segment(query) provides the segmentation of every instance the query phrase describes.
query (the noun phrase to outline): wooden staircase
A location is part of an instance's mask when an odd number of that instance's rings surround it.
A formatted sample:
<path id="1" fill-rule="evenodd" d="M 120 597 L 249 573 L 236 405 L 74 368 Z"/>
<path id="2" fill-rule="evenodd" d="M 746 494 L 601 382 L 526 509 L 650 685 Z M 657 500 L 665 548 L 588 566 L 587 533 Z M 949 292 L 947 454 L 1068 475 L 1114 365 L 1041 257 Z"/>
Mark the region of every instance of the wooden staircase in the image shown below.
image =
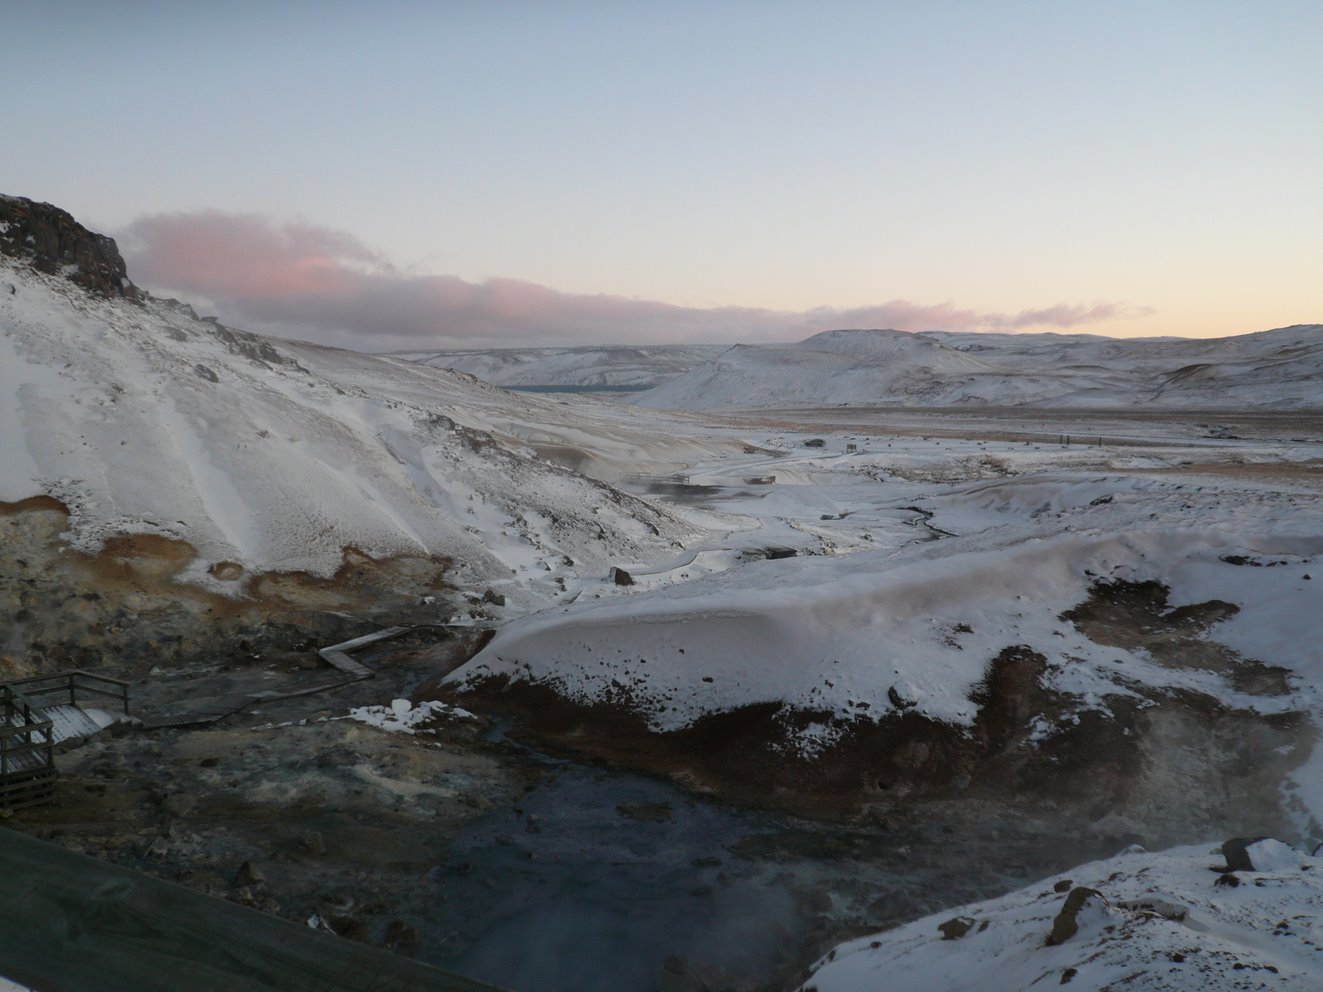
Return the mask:
<path id="1" fill-rule="evenodd" d="M 85 700 L 90 696 L 108 697 L 119 703 L 124 713 L 128 713 L 128 683 L 79 670 L 0 683 L 0 809 L 16 809 L 52 801 L 58 775 L 53 756 L 58 745 L 82 740 L 100 731 L 103 725 L 92 718 L 80 704 L 79 695 Z"/>
<path id="2" fill-rule="evenodd" d="M 0 685 L 0 809 L 16 809 L 50 801 L 54 797 L 56 774 L 54 763 L 54 743 L 53 724 L 27 697 L 11 684 Z"/>

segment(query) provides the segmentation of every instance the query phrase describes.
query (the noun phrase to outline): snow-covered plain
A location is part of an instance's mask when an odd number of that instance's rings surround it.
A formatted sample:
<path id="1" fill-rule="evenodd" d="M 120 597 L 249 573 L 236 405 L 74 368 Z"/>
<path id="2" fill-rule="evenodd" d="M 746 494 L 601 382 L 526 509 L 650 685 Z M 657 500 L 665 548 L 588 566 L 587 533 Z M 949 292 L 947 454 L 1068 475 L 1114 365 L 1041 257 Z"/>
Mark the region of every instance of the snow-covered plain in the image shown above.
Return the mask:
<path id="1" fill-rule="evenodd" d="M 1003 897 L 931 916 L 889 931 L 842 944 L 821 961 L 802 989 L 820 992 L 861 992 L 872 988 L 898 992 L 959 992 L 970 989 L 1003 992 L 1068 985 L 1073 990 L 1135 989 L 1156 990 L 1315 990 L 1323 987 L 1323 862 L 1270 839 L 1248 848 L 1257 871 L 1237 873 L 1235 886 L 1217 883 L 1227 877 L 1209 869 L 1226 866 L 1220 850 L 1206 846 L 1183 847 L 1155 855 L 1139 849 L 1076 868 Z M 1083 886 L 1100 892 L 1075 917 L 1079 931 L 1051 947 L 1047 940 L 1071 888 Z M 959 920 L 962 936 L 944 938 L 940 925 Z"/>

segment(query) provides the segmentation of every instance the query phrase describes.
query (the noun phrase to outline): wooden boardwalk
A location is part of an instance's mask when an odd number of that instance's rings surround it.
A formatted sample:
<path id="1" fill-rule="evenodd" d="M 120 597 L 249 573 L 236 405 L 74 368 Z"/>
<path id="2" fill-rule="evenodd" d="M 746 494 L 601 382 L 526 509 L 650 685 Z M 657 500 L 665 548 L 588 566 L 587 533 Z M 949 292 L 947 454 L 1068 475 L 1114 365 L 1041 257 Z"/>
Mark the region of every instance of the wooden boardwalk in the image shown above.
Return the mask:
<path id="1" fill-rule="evenodd" d="M 246 692 L 205 700 L 195 700 L 186 711 L 154 715 L 142 718 L 138 726 L 144 730 L 191 727 L 213 723 L 251 707 L 290 698 L 296 698 L 338 688 L 360 681 L 374 678 L 375 674 L 370 668 L 354 660 L 349 653 L 367 645 L 401 636 L 417 628 L 410 626 L 393 626 L 357 638 L 321 649 L 318 653 L 341 677 L 334 681 L 301 688 L 286 692 Z"/>
<path id="2" fill-rule="evenodd" d="M 0 829 L 0 905 L 5 907 L 0 926 L 0 974 L 43 992 L 178 992 L 182 990 L 278 990 L 300 992 L 494 992 L 493 987 L 441 971 L 377 949 L 318 932 L 121 867 L 89 858 L 11 830 Z"/>

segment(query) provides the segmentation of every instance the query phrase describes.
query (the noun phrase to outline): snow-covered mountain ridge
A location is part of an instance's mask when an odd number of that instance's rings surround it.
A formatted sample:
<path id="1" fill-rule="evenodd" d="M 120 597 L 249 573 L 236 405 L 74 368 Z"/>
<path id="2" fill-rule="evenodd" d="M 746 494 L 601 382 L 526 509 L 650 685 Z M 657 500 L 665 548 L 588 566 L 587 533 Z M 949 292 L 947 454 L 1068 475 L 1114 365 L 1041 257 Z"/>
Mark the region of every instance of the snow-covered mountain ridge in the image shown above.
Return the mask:
<path id="1" fill-rule="evenodd" d="M 397 352 L 395 356 L 439 368 L 449 368 L 472 374 L 485 381 L 505 387 L 549 386 L 635 389 L 657 385 L 715 357 L 727 348 L 721 345 L 658 345 L 654 346 L 601 346 Z"/>
<path id="2" fill-rule="evenodd" d="M 1102 408 L 1110 407 L 1323 409 L 1323 325 L 1302 325 L 1220 339 L 1112 339 L 1083 335 L 1026 334 L 912 333 L 888 330 L 829 330 L 792 345 L 738 346 L 627 401 L 652 408 L 684 410 L 746 409 L 827 406 L 1020 406 Z"/>

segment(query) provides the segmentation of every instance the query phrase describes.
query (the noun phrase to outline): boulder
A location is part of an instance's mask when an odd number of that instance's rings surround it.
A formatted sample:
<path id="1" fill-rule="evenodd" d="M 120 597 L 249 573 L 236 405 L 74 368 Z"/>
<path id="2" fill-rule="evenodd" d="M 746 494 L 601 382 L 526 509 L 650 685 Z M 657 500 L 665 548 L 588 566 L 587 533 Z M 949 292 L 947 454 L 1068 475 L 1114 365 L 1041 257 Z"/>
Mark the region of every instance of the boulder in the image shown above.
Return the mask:
<path id="1" fill-rule="evenodd" d="M 1102 907 L 1106 905 L 1106 900 L 1098 890 L 1083 886 L 1073 888 L 1067 896 L 1061 909 L 1053 922 L 1052 930 L 1046 941 L 1048 946 L 1055 946 L 1063 943 L 1077 934 L 1080 928 L 1079 917 L 1082 911 L 1091 905 Z"/>
<path id="2" fill-rule="evenodd" d="M 941 923 L 938 928 L 942 935 L 942 940 L 955 940 L 963 937 L 974 927 L 975 919 L 968 917 L 958 916 Z"/>
<path id="3" fill-rule="evenodd" d="M 245 861 L 239 868 L 235 876 L 235 885 L 241 888 L 246 887 L 255 887 L 265 884 L 266 878 L 263 872 L 249 861 Z"/>
<path id="4" fill-rule="evenodd" d="M 1232 872 L 1239 871 L 1256 871 L 1247 848 L 1268 838 L 1261 837 L 1247 838 L 1238 837 L 1229 839 L 1221 845 L 1221 851 L 1226 861 L 1226 871 Z"/>
<path id="5" fill-rule="evenodd" d="M 923 696 L 923 691 L 907 680 L 902 679 L 888 688 L 887 697 L 892 706 L 901 711 L 913 708 L 920 702 Z"/>

